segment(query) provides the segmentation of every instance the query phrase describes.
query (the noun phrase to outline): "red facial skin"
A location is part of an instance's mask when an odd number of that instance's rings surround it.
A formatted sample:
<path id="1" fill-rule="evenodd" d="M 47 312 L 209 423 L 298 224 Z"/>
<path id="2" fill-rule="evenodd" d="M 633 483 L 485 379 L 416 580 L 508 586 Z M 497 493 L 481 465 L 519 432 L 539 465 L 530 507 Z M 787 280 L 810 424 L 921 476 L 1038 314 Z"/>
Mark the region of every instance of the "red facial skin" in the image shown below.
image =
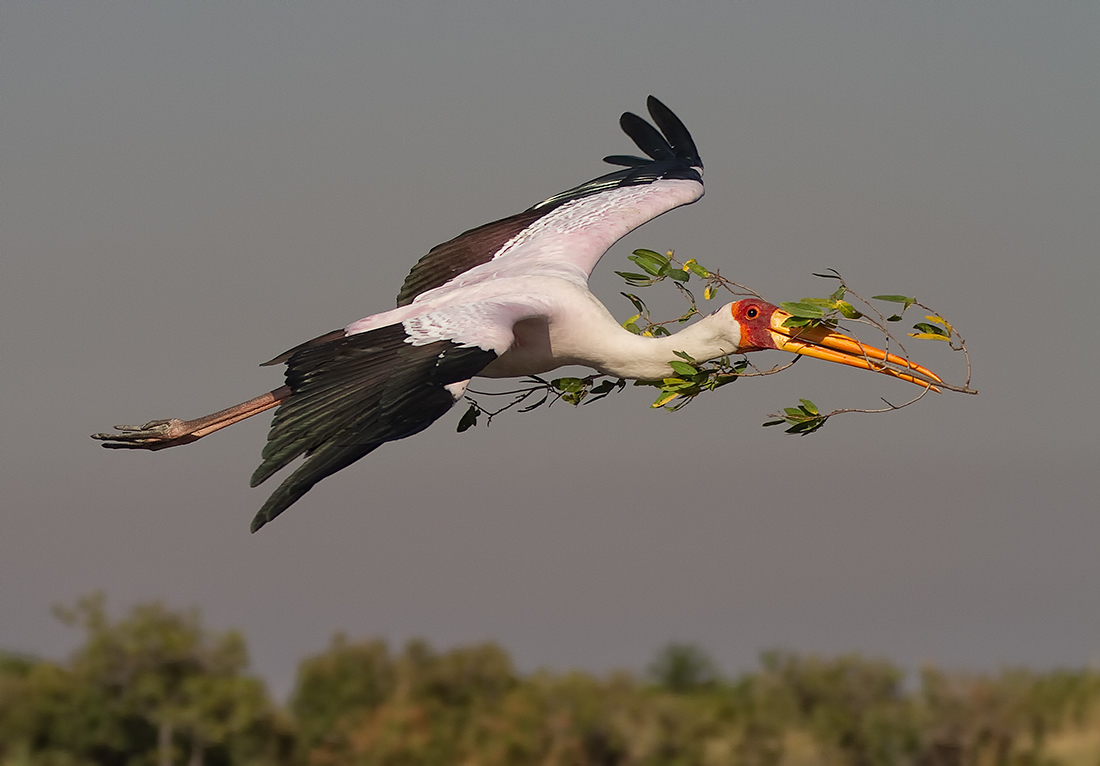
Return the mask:
<path id="1" fill-rule="evenodd" d="M 774 305 L 758 299 L 744 299 L 731 304 L 731 313 L 741 328 L 741 334 L 740 353 L 752 351 L 777 348 L 776 344 L 769 331 L 773 314 L 778 308 Z"/>

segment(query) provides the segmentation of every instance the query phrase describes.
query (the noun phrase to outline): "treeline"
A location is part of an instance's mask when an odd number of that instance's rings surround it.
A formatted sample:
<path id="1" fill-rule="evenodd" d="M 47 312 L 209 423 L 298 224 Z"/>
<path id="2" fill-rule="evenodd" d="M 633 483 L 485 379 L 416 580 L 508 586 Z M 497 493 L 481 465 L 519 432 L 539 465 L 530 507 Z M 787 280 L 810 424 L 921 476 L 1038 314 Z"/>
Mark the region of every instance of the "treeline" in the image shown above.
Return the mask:
<path id="1" fill-rule="evenodd" d="M 0 765 L 210 766 L 263 764 L 305 766 L 460 764 L 475 766 L 514 764 L 554 766 L 682 764 L 949 766 L 1035 765 L 1100 766 L 1100 672 L 1006 670 L 996 674 L 956 674 L 926 668 L 915 683 L 891 663 L 853 656 L 823 658 L 780 652 L 764 654 L 758 671 L 724 679 L 704 652 L 689 645 L 667 645 L 641 678 L 625 673 L 599 678 L 583 673 L 517 673 L 505 651 L 490 643 L 440 652 L 417 640 L 396 652 L 379 640 L 352 641 L 338 633 L 326 650 L 303 660 L 288 705 L 275 704 L 258 678 L 248 673 L 245 641 L 239 633 L 206 631 L 197 612 L 172 611 L 157 603 L 140 606 L 118 621 L 108 619 L 101 596 L 87 598 L 58 616 L 85 631 L 85 642 L 65 663 L 0 653 Z"/>

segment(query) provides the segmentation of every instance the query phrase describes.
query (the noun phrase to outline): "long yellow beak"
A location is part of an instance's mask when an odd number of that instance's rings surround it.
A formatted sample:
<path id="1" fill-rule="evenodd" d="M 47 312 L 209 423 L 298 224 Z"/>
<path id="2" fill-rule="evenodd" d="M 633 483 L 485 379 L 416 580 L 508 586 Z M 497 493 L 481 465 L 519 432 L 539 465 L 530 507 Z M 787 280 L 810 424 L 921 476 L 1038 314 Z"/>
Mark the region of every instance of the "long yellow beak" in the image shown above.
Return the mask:
<path id="1" fill-rule="evenodd" d="M 796 327 L 783 327 L 784 322 L 791 314 L 776 308 L 771 318 L 771 333 L 777 348 L 790 352 L 822 359 L 892 376 L 938 392 L 934 383 L 943 380 L 926 368 L 908 360 L 863 343 L 846 335 L 821 327 L 800 328 Z"/>

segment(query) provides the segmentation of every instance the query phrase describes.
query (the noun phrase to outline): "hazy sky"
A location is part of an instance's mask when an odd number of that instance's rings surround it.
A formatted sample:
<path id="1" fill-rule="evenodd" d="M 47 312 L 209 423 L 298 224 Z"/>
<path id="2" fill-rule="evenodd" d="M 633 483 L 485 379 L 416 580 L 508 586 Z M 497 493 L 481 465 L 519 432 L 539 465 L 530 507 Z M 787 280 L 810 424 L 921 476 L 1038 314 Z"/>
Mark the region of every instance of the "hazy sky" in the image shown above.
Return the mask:
<path id="1" fill-rule="evenodd" d="M 141 599 L 201 607 L 211 627 L 244 629 L 258 669 L 285 693 L 301 656 L 323 648 L 334 629 L 400 641 L 419 635 L 442 647 L 484 639 L 499 640 L 524 668 L 640 669 L 667 640 L 698 642 L 730 672 L 751 668 L 766 647 L 877 654 L 911 666 L 1079 665 L 1100 659 L 1100 525 L 1095 304 L 1100 275 L 1100 3 L 471 2 L 443 3 L 0 3 L 0 338 L 3 366 L 0 538 L 0 646 L 61 657 L 79 637 L 53 619 L 49 606 L 103 588 L 116 615 Z M 864 294 L 909 292 L 944 312 L 967 336 L 980 396 L 942 395 L 891 415 L 842 417 L 806 439 L 759 427 L 766 414 L 806 396 L 827 409 L 904 399 L 912 386 L 808 359 L 782 376 L 739 382 L 675 415 L 648 410 L 652 391 L 634 389 L 588 408 L 556 407 L 455 434 L 460 408 L 419 437 L 388 446 L 323 484 L 256 536 L 247 525 L 272 486 L 247 488 L 270 418 L 261 417 L 191 446 L 159 453 L 110 453 L 87 437 L 114 424 L 203 415 L 280 385 L 281 372 L 255 365 L 306 339 L 389 307 L 408 268 L 433 245 L 604 172 L 601 156 L 634 151 L 616 124 L 622 110 L 641 111 L 650 92 L 672 106 L 694 134 L 706 167 L 707 197 L 628 236 L 603 261 L 592 285 L 620 318 L 632 313 L 613 274 L 633 247 L 674 248 L 781 302 L 831 290 L 810 272 L 836 267 Z M 912 347 L 921 361 L 956 381 L 965 374 L 961 358 L 927 342 Z"/>

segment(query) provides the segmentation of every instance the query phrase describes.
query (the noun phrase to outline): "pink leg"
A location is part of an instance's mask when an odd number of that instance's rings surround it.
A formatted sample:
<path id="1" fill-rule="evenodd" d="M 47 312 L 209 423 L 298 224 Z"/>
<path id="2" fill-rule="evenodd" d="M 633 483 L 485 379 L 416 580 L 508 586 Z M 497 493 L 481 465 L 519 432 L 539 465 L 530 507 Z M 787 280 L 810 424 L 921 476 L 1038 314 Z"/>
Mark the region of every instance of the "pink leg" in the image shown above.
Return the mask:
<path id="1" fill-rule="evenodd" d="M 154 451 L 190 443 L 218 430 L 277 406 L 288 398 L 291 392 L 289 387 L 284 386 L 247 401 L 204 417 L 186 421 L 177 419 L 151 421 L 141 426 L 116 425 L 115 429 L 121 433 L 93 433 L 92 438 L 103 441 L 102 447 L 114 449 L 142 449 Z"/>

